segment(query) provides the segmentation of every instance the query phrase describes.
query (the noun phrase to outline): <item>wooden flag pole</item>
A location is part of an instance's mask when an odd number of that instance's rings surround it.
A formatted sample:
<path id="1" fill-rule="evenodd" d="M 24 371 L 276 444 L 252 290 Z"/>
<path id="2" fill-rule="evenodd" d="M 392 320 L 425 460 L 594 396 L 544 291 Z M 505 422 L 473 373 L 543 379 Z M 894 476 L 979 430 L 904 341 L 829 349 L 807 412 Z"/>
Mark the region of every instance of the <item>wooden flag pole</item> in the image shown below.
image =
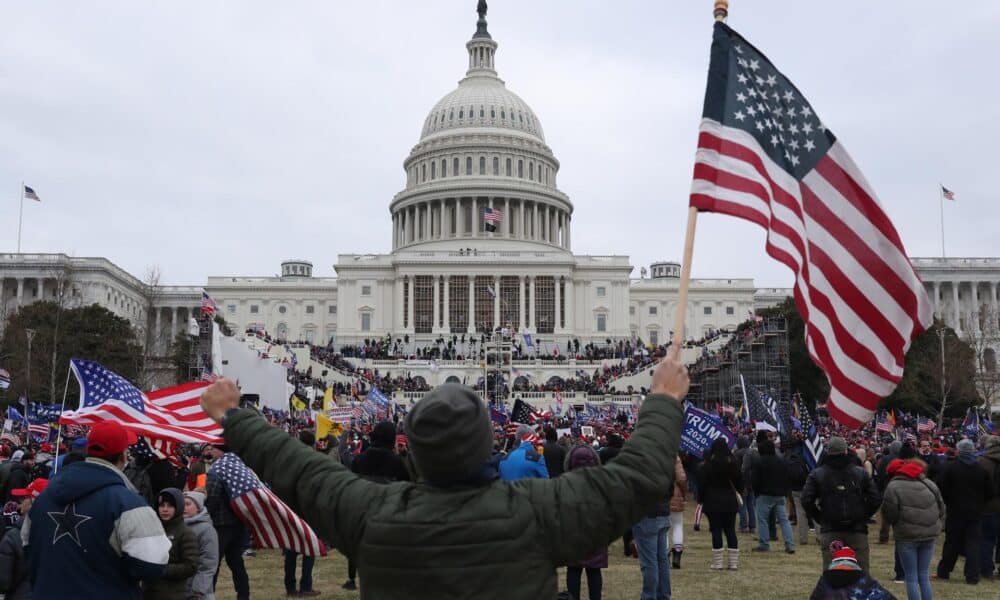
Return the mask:
<path id="1" fill-rule="evenodd" d="M 684 331 L 689 284 L 698 211 L 696 207 L 689 207 L 688 217 L 682 261 L 680 278 L 671 351 L 671 356 L 675 359 L 679 359 L 684 339 Z M 728 15 L 728 0 L 716 0 L 713 13 L 716 21 L 724 21 Z"/>

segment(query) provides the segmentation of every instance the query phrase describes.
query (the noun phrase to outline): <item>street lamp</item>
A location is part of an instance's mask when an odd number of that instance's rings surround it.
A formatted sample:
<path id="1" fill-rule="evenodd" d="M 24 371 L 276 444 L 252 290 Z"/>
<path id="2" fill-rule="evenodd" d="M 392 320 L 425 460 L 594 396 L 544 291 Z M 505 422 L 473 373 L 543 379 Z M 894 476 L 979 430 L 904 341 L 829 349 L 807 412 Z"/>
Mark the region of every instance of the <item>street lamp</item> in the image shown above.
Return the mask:
<path id="1" fill-rule="evenodd" d="M 31 352 L 32 342 L 36 334 L 36 330 L 30 329 L 25 329 L 25 332 L 27 340 L 27 387 L 25 396 L 26 398 L 30 395 L 31 377 Z"/>

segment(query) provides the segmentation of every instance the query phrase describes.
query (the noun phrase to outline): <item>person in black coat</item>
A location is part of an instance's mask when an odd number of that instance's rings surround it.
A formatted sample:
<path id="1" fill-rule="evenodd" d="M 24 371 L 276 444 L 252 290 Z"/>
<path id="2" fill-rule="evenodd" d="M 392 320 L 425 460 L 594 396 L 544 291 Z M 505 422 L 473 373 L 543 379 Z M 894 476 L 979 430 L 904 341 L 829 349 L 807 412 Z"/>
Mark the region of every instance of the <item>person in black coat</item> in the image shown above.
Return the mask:
<path id="1" fill-rule="evenodd" d="M 787 554 L 794 553 L 795 549 L 791 525 L 786 512 L 786 498 L 791 489 L 790 467 L 787 461 L 777 456 L 774 442 L 765 438 L 758 446 L 760 457 L 751 471 L 752 485 L 756 495 L 756 512 L 758 519 L 757 527 L 759 545 L 752 551 L 759 552 L 769 552 L 770 529 L 767 516 L 773 510 L 776 517 L 777 524 L 781 529 Z"/>
<path id="2" fill-rule="evenodd" d="M 566 457 L 566 451 L 558 442 L 558 438 L 556 430 L 551 426 L 546 426 L 544 430 L 545 439 L 543 456 L 545 460 L 547 470 L 550 478 L 555 478 L 562 474 L 564 470 L 564 464 Z"/>
<path id="3" fill-rule="evenodd" d="M 742 498 L 738 492 L 744 488 L 744 483 L 740 468 L 732 454 L 725 439 L 720 438 L 715 440 L 708 455 L 698 471 L 698 502 L 703 505 L 703 512 L 707 515 L 712 536 L 713 554 L 712 568 L 718 570 L 723 568 L 723 534 L 729 550 L 729 569 L 736 569 L 738 564 L 738 542 L 735 529 L 735 520 Z"/>
<path id="4" fill-rule="evenodd" d="M 972 440 L 965 439 L 958 443 L 959 458 L 942 470 L 937 482 L 946 506 L 945 539 L 940 562 L 937 567 L 938 579 L 948 579 L 960 553 L 965 555 L 964 575 L 968 584 L 978 584 L 981 570 L 980 552 L 983 514 L 986 504 L 992 497 L 991 475 L 978 464 Z"/>
<path id="5" fill-rule="evenodd" d="M 30 473 L 34 464 L 34 455 L 28 452 L 23 452 L 19 460 L 13 463 L 3 489 L 3 502 L 11 500 L 19 501 L 19 498 L 14 498 L 11 493 L 13 489 L 22 489 L 27 487 L 31 480 Z"/>

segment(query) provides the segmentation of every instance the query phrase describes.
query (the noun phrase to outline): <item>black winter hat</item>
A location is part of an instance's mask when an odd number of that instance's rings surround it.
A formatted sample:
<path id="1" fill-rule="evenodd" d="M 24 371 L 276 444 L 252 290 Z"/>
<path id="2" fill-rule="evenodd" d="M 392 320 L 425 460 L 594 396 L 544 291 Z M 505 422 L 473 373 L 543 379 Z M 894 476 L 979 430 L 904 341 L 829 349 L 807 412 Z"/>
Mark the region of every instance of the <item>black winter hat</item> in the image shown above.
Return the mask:
<path id="1" fill-rule="evenodd" d="M 395 442 L 396 430 L 395 424 L 389 421 L 383 421 L 376 424 L 371 434 L 371 442 L 372 446 L 387 449 L 393 448 Z"/>
<path id="2" fill-rule="evenodd" d="M 473 475 L 490 460 L 492 448 L 492 431 L 489 413 L 484 402 L 472 389 L 455 383 L 439 385 L 425 396 L 407 415 L 405 426 L 412 458 L 420 475 L 431 482 L 452 480 Z"/>

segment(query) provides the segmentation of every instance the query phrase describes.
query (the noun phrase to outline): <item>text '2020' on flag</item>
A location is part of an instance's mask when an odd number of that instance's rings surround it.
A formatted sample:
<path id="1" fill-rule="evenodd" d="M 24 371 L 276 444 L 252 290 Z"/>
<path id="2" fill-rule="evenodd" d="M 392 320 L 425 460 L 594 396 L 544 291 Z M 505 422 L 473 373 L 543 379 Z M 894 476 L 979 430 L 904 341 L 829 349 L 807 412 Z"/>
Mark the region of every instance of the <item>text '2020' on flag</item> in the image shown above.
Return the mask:
<path id="1" fill-rule="evenodd" d="M 833 133 L 827 129 L 799 90 L 758 50 L 724 23 L 716 22 L 690 202 L 699 211 L 723 213 L 749 220 L 767 229 L 766 252 L 795 272 L 794 298 L 806 325 L 805 340 L 811 358 L 827 373 L 831 386 L 828 410 L 837 421 L 854 428 L 870 421 L 880 400 L 891 393 L 902 377 L 905 354 L 912 340 L 932 323 L 932 309 L 927 293 L 909 261 L 899 237 L 864 176 Z"/>

